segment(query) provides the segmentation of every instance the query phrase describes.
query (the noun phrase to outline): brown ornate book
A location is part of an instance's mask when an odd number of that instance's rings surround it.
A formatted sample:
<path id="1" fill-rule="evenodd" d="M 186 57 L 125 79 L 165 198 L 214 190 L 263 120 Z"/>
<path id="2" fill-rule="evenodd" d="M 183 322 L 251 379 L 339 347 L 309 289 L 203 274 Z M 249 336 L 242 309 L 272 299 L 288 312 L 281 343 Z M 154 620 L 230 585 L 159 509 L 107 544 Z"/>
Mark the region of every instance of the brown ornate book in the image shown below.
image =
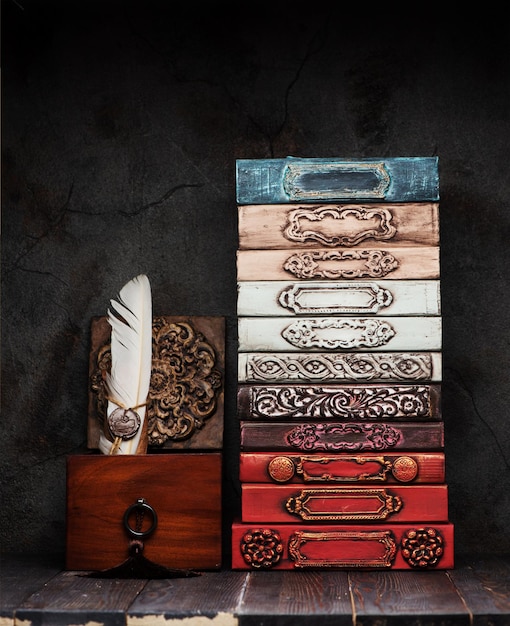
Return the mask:
<path id="1" fill-rule="evenodd" d="M 293 420 L 368 421 L 436 421 L 441 419 L 440 405 L 441 391 L 440 385 L 424 384 L 378 384 L 368 383 L 363 385 L 349 384 L 303 384 L 255 385 L 238 385 L 237 405 L 239 418 L 244 420 L 277 421 Z"/>

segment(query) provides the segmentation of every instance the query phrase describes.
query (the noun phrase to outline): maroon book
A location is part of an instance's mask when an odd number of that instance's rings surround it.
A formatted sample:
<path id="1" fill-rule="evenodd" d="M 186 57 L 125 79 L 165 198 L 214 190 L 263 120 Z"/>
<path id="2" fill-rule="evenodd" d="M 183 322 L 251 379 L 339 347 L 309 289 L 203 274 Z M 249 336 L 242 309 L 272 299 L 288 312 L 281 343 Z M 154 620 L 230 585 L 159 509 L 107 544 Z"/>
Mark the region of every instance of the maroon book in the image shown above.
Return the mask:
<path id="1" fill-rule="evenodd" d="M 442 451 L 444 447 L 444 429 L 443 422 L 423 423 L 406 422 L 402 423 L 371 422 L 365 423 L 327 422 L 306 422 L 300 421 L 268 423 L 255 422 L 243 420 L 240 426 L 241 451 L 281 451 L 322 452 L 385 451 L 402 450 Z"/>

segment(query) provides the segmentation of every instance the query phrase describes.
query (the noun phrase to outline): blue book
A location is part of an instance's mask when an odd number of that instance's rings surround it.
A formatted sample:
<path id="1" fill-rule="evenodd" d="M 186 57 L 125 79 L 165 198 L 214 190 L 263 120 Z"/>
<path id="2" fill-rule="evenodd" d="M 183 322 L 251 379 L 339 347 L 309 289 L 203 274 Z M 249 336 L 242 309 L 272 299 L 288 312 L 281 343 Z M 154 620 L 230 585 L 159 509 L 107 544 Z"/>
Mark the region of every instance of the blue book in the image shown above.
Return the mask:
<path id="1" fill-rule="evenodd" d="M 363 158 L 358 159 L 285 157 L 272 159 L 237 159 L 236 164 L 236 195 L 238 204 L 320 203 L 325 202 L 434 202 L 439 200 L 438 157 Z"/>

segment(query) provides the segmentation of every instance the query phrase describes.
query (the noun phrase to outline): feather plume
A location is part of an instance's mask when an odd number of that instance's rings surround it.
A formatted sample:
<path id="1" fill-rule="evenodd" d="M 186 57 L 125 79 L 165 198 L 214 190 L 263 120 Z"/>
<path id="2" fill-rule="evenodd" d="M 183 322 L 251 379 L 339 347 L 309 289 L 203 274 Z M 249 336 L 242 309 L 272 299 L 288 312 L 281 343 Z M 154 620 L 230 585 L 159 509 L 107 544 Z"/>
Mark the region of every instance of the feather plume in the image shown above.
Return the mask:
<path id="1" fill-rule="evenodd" d="M 152 311 L 151 290 L 148 278 L 145 274 L 140 274 L 127 283 L 119 292 L 117 300 L 111 299 L 108 311 L 108 321 L 111 326 L 111 371 L 105 381 L 108 400 L 107 414 L 108 418 L 117 409 L 130 409 L 139 415 L 140 425 L 134 436 L 126 440 L 111 435 L 108 431 L 108 425 L 105 425 L 105 432 L 100 435 L 99 450 L 105 454 L 138 454 L 145 453 L 147 449 L 147 426 L 145 422 L 146 408 L 150 384 L 152 361 Z"/>

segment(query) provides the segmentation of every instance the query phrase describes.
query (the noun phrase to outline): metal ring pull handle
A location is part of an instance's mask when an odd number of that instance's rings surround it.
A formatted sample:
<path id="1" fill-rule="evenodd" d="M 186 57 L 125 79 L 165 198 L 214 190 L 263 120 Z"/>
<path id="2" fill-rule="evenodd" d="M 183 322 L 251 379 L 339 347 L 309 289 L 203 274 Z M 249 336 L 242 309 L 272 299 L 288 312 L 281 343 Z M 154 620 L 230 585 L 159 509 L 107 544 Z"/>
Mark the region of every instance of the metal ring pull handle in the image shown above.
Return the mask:
<path id="1" fill-rule="evenodd" d="M 139 498 L 136 502 L 129 506 L 125 511 L 123 520 L 125 528 L 130 535 L 137 538 L 143 538 L 148 536 L 156 529 L 158 521 L 157 514 L 153 507 L 148 504 L 144 498 Z M 142 530 L 142 525 L 144 517 L 147 512 L 152 516 L 152 525 L 146 530 Z M 132 528 L 129 521 L 133 512 L 136 512 L 136 527 Z"/>

